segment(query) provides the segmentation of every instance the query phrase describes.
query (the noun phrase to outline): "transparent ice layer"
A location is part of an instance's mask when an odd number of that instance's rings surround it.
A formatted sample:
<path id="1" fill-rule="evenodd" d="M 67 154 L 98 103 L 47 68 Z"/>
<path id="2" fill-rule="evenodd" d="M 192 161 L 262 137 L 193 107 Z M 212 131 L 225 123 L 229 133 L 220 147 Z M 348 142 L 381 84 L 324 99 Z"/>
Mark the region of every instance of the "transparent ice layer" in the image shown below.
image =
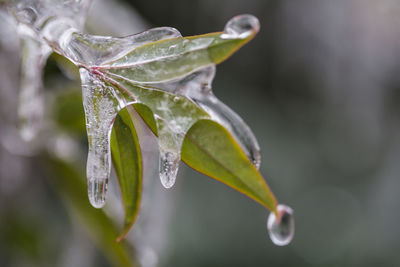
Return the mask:
<path id="1" fill-rule="evenodd" d="M 200 119 L 212 119 L 225 126 L 232 134 L 254 165 L 258 167 L 260 163 L 260 151 L 258 143 L 250 129 L 240 117 L 214 96 L 211 89 L 211 84 L 215 74 L 215 59 L 209 49 L 217 42 L 223 42 L 230 39 L 244 40 L 259 30 L 259 23 L 255 17 L 248 15 L 237 16 L 228 22 L 222 34 L 206 35 L 196 38 L 183 38 L 176 29 L 164 27 L 121 38 L 98 36 L 81 33 L 88 1 L 65 1 L 59 0 L 27 1 L 10 1 L 26 45 L 27 59 L 23 66 L 27 79 L 35 82 L 29 85 L 22 84 L 20 112 L 23 119 L 30 128 L 25 135 L 29 137 L 33 135 L 36 116 L 35 112 L 40 110 L 41 103 L 39 87 L 41 69 L 51 49 L 65 56 L 80 68 L 89 147 L 87 166 L 88 189 L 90 202 L 97 208 L 104 206 L 111 164 L 110 149 L 110 135 L 114 119 L 119 110 L 132 103 L 142 103 L 152 110 L 156 122 L 160 155 L 159 168 L 160 178 L 164 187 L 169 188 L 173 186 L 178 170 L 183 139 L 190 127 Z"/>

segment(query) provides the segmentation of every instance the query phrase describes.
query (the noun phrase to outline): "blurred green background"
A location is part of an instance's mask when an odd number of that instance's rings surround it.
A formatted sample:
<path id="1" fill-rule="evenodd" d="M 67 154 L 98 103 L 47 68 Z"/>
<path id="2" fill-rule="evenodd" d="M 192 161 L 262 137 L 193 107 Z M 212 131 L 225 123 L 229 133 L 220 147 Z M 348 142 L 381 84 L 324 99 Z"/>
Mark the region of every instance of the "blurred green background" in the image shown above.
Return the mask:
<path id="1" fill-rule="evenodd" d="M 400 266 L 399 194 L 400 182 L 400 105 L 400 2 L 396 0 L 347 0 L 329 1 L 307 0 L 218 0 L 139 0 L 122 2 L 95 0 L 88 19 L 87 31 L 91 33 L 125 35 L 157 26 L 173 26 L 185 36 L 222 30 L 226 22 L 235 15 L 249 13 L 259 17 L 261 29 L 258 35 L 231 58 L 217 67 L 217 74 L 213 84 L 214 93 L 245 120 L 258 138 L 262 151 L 261 171 L 280 202 L 290 205 L 295 210 L 296 232 L 293 242 L 285 247 L 274 246 L 269 239 L 266 228 L 267 213 L 261 206 L 237 192 L 182 165 L 176 185 L 172 190 L 163 190 L 154 170 L 155 141 L 149 139 L 144 152 L 149 161 L 147 168 L 149 176 L 138 224 L 134 226 L 130 241 L 136 248 L 137 256 L 144 266 L 192 267 L 235 266 Z M 44 171 L 44 163 L 36 156 L 28 155 L 23 145 L 10 147 L 15 141 L 7 126 L 15 122 L 16 113 L 15 104 L 18 85 L 18 43 L 11 28 L 1 30 L 0 63 L 1 100 L 0 116 L 2 145 L 0 149 L 0 266 L 111 266 L 77 220 L 70 216 Z M 57 138 L 48 140 L 44 143 L 57 153 L 57 146 L 74 150 L 63 153 L 84 173 L 86 143 L 78 83 L 64 75 L 53 56 L 46 67 L 45 85 L 49 108 L 48 121 L 57 121 L 67 127 L 56 130 Z M 119 219 L 120 212 L 107 211 Z M 1 22 L 7 21 L 2 13 Z"/>

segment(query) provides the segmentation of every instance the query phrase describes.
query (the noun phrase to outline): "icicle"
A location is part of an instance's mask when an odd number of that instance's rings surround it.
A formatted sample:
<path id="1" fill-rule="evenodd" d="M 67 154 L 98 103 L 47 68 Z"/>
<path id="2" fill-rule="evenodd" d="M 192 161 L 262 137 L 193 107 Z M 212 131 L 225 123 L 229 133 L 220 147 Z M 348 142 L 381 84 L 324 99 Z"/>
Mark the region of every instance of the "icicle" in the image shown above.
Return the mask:
<path id="1" fill-rule="evenodd" d="M 22 53 L 21 72 L 20 87 L 18 108 L 18 112 L 20 124 L 19 126 L 22 139 L 28 142 L 32 141 L 36 136 L 42 125 L 44 110 L 44 103 L 42 89 L 42 73 L 44 65 L 51 51 L 47 45 L 38 42 L 30 37 L 25 27 L 18 27 L 21 38 Z"/>
<path id="2" fill-rule="evenodd" d="M 186 133 L 197 120 L 192 117 L 188 108 L 188 114 L 180 115 L 174 114 L 171 110 L 172 104 L 176 105 L 185 104 L 180 100 L 184 97 L 180 96 L 166 95 L 167 98 L 160 101 L 151 107 L 155 115 L 158 133 L 159 155 L 159 174 L 162 185 L 166 188 L 170 188 L 174 185 L 178 171 L 180 159 L 181 159 L 181 149 L 184 137 Z M 138 97 L 138 101 L 141 101 L 140 97 Z"/>
<path id="3" fill-rule="evenodd" d="M 114 61 L 103 64 L 100 68 L 105 69 L 107 74 L 116 76 L 123 77 L 133 83 L 144 84 L 153 84 L 175 80 L 178 77 L 184 77 L 189 73 L 214 64 L 211 59 L 207 49 L 215 39 L 205 37 L 196 39 L 174 38 L 147 46 L 138 47 L 129 52 L 126 56 Z"/>
<path id="4" fill-rule="evenodd" d="M 89 144 L 89 149 L 87 163 L 87 174 L 89 199 L 92 205 L 97 208 L 101 208 L 105 204 L 105 200 L 108 180 L 110 175 L 111 158 L 110 151 L 110 138 L 112 125 L 118 110 L 124 106 L 123 101 L 119 101 L 119 96 L 114 92 L 113 88 L 107 86 L 102 82 L 93 77 L 86 69 L 81 68 L 80 73 L 82 82 L 83 100 L 86 118 L 86 125 Z"/>
<path id="5" fill-rule="evenodd" d="M 165 188 L 171 188 L 175 183 L 179 167 L 180 157 L 181 144 L 175 144 L 172 148 L 168 149 L 164 148 L 165 144 L 170 140 L 178 141 L 177 143 L 182 140 L 176 140 L 179 138 L 173 137 L 172 138 L 170 133 L 162 135 L 159 140 L 159 172 L 160 180 L 162 184 Z"/>
<path id="6" fill-rule="evenodd" d="M 69 28 L 73 25 L 78 27 L 83 25 L 85 12 L 88 5 L 88 1 L 60 1 L 47 0 L 39 1 L 18 0 L 10 2 L 10 7 L 18 24 L 18 33 L 21 38 L 22 53 L 21 74 L 21 80 L 18 111 L 20 120 L 20 129 L 21 137 L 26 141 L 32 141 L 35 137 L 40 129 L 43 118 L 43 112 L 44 102 L 41 90 L 42 84 L 41 80 L 43 68 L 46 61 L 52 50 L 44 39 L 51 42 L 59 42 L 59 36 L 65 28 Z M 60 29 L 61 22 L 67 26 Z M 56 23 L 58 27 L 50 27 L 55 25 Z M 68 23 L 63 22 L 68 21 Z"/>

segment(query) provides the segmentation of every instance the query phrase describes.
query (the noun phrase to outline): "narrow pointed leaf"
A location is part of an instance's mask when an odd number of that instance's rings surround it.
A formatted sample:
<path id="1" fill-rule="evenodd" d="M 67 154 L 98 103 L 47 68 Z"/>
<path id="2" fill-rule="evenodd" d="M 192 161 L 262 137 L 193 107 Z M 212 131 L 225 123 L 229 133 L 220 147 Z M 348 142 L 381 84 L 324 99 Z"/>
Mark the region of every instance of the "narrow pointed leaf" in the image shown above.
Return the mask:
<path id="1" fill-rule="evenodd" d="M 60 160 L 46 156 L 44 158 L 44 165 L 49 174 L 48 176 L 51 183 L 60 194 L 69 209 L 71 214 L 76 217 L 82 226 L 84 227 L 96 244 L 103 252 L 113 266 L 120 267 L 132 267 L 137 265 L 132 257 L 133 251 L 125 242 L 118 243 L 114 242 L 118 235 L 118 230 L 112 222 L 103 211 L 92 207 L 88 202 L 86 186 L 84 177 L 70 165 Z"/>
<path id="2" fill-rule="evenodd" d="M 128 107 L 120 111 L 114 122 L 111 138 L 111 152 L 113 164 L 116 172 L 120 187 L 125 214 L 124 226 L 121 235 L 117 238 L 117 242 L 121 241 L 127 234 L 134 223 L 135 220 L 140 207 L 142 180 L 142 164 L 141 153 L 138 138 L 133 124 L 128 109 L 133 107 Z"/>
<path id="3" fill-rule="evenodd" d="M 277 203 L 273 194 L 260 173 L 256 168 L 249 160 L 238 144 L 227 130 L 215 121 L 207 120 L 200 120 L 191 128 L 185 137 L 182 149 L 182 159 L 186 164 L 200 172 L 228 185 L 258 202 L 270 210 L 275 211 Z"/>

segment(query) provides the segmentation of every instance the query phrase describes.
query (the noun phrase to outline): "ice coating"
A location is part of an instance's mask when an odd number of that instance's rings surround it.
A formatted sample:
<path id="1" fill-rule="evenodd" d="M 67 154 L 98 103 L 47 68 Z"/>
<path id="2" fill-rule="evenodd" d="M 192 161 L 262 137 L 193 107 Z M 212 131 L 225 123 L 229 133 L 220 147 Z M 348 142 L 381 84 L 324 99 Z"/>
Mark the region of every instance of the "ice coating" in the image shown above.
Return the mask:
<path id="1" fill-rule="evenodd" d="M 63 44 L 62 50 L 68 58 L 72 59 L 75 63 L 90 66 L 96 66 L 103 65 L 110 61 L 125 57 L 123 56 L 135 48 L 149 43 L 171 38 L 181 37 L 180 32 L 173 28 L 169 27 L 161 27 L 159 28 L 154 28 L 144 32 L 120 38 L 90 35 L 77 32 L 72 32 L 69 37 L 69 41 Z"/>
<path id="2" fill-rule="evenodd" d="M 214 64 L 211 59 L 207 49 L 213 42 L 213 38 L 202 38 L 191 40 L 182 37 L 164 40 L 165 41 L 143 46 L 133 50 L 125 56 L 115 61 L 109 62 L 100 67 L 104 69 L 111 75 L 123 77 L 134 83 L 149 84 L 171 81 L 178 77 L 182 77 L 194 71 Z"/>
<path id="3" fill-rule="evenodd" d="M 156 119 L 159 138 L 158 137 L 160 155 L 159 170 L 161 183 L 167 188 L 172 187 L 176 179 L 180 158 L 180 151 L 185 133 L 197 120 L 191 118 L 191 112 L 189 106 L 185 116 L 178 116 L 171 112 L 171 102 L 178 106 L 183 97 L 168 95 L 159 95 L 148 99 L 148 91 L 155 91 L 151 88 L 137 88 L 125 97 L 119 94 L 117 90 L 106 84 L 102 73 L 98 72 L 96 67 L 84 67 L 80 69 L 89 143 L 89 152 L 87 166 L 87 173 L 89 198 L 93 206 L 100 207 L 104 205 L 111 162 L 110 155 L 110 143 L 109 139 L 113 121 L 118 111 L 127 105 L 135 102 L 140 103 L 155 103 L 151 107 Z M 159 28 L 142 33 L 137 36 L 131 36 L 124 38 L 103 38 L 94 36 L 94 44 L 102 40 L 106 42 L 94 47 L 98 49 L 85 54 L 86 59 L 81 52 L 90 40 L 90 36 L 72 34 L 70 42 L 74 48 L 68 51 L 75 62 L 87 62 L 89 58 L 96 59 L 96 54 L 103 53 L 104 57 L 96 60 L 101 62 L 132 50 L 135 46 L 168 38 L 180 36 L 179 32 L 172 28 Z M 128 45 L 132 40 L 138 40 L 138 44 Z M 107 51 L 118 51 L 108 55 Z M 83 39 L 83 46 L 78 45 Z M 109 83 L 113 80 L 108 78 Z"/>
<path id="4" fill-rule="evenodd" d="M 71 1 L 55 0 L 34 1 L 33 5 L 28 1 L 20 0 L 14 7 L 17 20 L 30 36 L 39 36 L 37 44 L 32 45 L 40 48 L 40 56 L 36 56 L 35 62 L 44 62 L 51 48 L 74 62 L 80 69 L 84 105 L 89 146 L 87 166 L 88 192 L 90 201 L 93 206 L 99 208 L 104 206 L 111 164 L 110 145 L 110 135 L 114 119 L 119 110 L 132 103 L 142 103 L 149 107 L 154 114 L 157 128 L 159 148 L 159 172 L 162 185 L 166 188 L 172 187 L 175 182 L 181 156 L 181 148 L 185 135 L 192 125 L 201 119 L 213 119 L 227 128 L 238 142 L 252 162 L 258 167 L 260 163 L 259 145 L 250 129 L 239 116 L 215 97 L 211 89 L 211 83 L 214 77 L 216 59 L 211 56 L 209 48 L 213 46 L 216 41 L 226 39 L 244 39 L 258 31 L 259 26 L 257 18 L 249 15 L 237 16 L 228 22 L 223 33 L 219 36 L 210 37 L 206 35 L 196 38 L 183 38 L 177 30 L 169 27 L 156 28 L 145 32 L 121 38 L 88 35 L 80 32 L 85 13 L 87 1 Z M 63 14 L 66 5 L 71 5 L 71 9 Z M 31 93 L 27 99 L 36 99 Z"/>
<path id="5" fill-rule="evenodd" d="M 181 148 L 186 133 L 197 120 L 201 118 L 208 118 L 205 116 L 199 117 L 191 114 L 190 107 L 187 109 L 187 113 L 183 115 L 178 115 L 171 112 L 171 98 L 175 105 L 180 105 L 180 101 L 184 106 L 186 104 L 181 97 L 171 95 L 163 101 L 161 101 L 159 105 L 150 106 L 155 116 L 156 120 L 158 134 L 159 156 L 159 174 L 162 185 L 166 188 L 171 188 L 175 182 L 181 157 Z M 138 99 L 140 102 L 140 97 Z"/>
<path id="6" fill-rule="evenodd" d="M 178 170 L 182 143 L 186 133 L 199 118 L 193 118 L 189 110 L 185 116 L 178 116 L 171 112 L 171 100 L 169 96 L 156 102 L 153 106 L 149 103 L 155 100 L 143 99 L 143 95 L 137 92 L 140 84 L 152 86 L 142 90 L 161 90 L 187 97 L 206 111 L 212 119 L 224 125 L 233 135 L 253 163 L 258 168 L 260 164 L 260 150 L 256 139 L 250 129 L 239 116 L 216 98 L 211 91 L 211 83 L 215 75 L 215 67 L 209 57 L 206 49 L 212 42 L 212 38 L 205 38 L 197 40 L 187 40 L 182 38 L 176 30 L 169 28 L 161 28 L 123 38 L 109 38 L 94 36 L 73 34 L 71 42 L 73 49 L 69 50 L 75 61 L 80 62 L 101 64 L 98 69 L 115 80 L 116 84 L 122 84 L 126 81 L 137 84 L 137 88 L 131 91 L 134 101 L 148 105 L 155 115 L 158 133 L 159 153 L 159 172 L 161 183 L 167 189 L 174 185 Z M 192 66 L 183 64 L 183 68 L 178 70 L 164 66 L 176 60 L 176 55 L 186 53 L 194 58 L 185 58 L 189 61 L 199 62 L 199 65 Z M 151 50 L 148 45 L 146 49 L 151 53 L 142 53 L 141 49 L 144 44 L 165 39 L 162 46 L 158 43 L 157 49 Z M 99 49 L 88 53 L 88 49 L 81 45 L 83 39 L 85 43 L 95 43 Z M 173 70 L 178 79 L 172 79 L 168 69 Z M 173 99 L 174 105 L 181 100 L 176 95 Z M 193 73 L 183 78 L 180 78 L 179 70 L 182 74 Z M 254 17 L 246 16 L 242 22 Z M 258 28 L 246 28 L 252 32 Z M 230 21 L 228 25 L 234 26 L 235 22 Z M 80 53 L 82 47 L 85 54 Z M 126 100 L 130 103 L 133 100 Z"/>
<path id="7" fill-rule="evenodd" d="M 177 94 L 183 95 L 194 101 L 198 105 L 206 111 L 210 115 L 212 119 L 226 127 L 240 145 L 250 160 L 258 169 L 261 162 L 261 156 L 258 142 L 248 125 L 232 110 L 218 99 L 213 93 L 211 87 L 212 81 L 215 76 L 215 66 L 210 66 L 193 73 L 185 78 L 175 81 L 154 85 L 167 91 Z"/>

